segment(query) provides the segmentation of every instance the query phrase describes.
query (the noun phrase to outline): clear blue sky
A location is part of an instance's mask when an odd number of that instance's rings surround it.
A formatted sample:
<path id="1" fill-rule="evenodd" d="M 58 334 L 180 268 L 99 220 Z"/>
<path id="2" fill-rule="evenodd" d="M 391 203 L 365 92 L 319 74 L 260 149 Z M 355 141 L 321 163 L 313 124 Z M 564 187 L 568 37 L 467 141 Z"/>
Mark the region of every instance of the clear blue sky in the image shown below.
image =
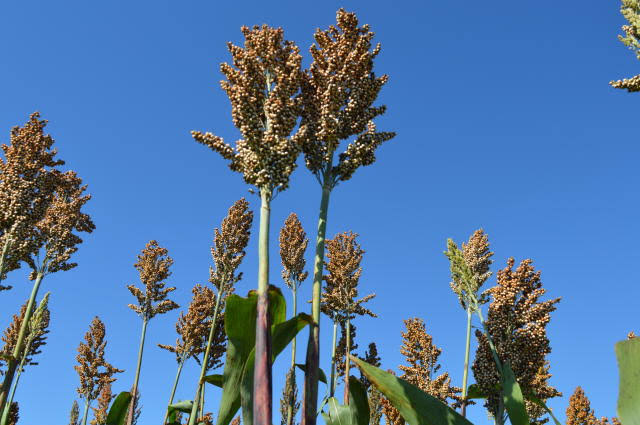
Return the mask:
<path id="1" fill-rule="evenodd" d="M 360 291 L 378 293 L 370 307 L 381 317 L 357 320 L 360 348 L 376 340 L 386 369 L 402 363 L 399 348 L 403 318 L 423 317 L 437 344 L 445 350 L 440 360 L 458 384 L 461 379 L 465 317 L 449 287 L 448 261 L 442 254 L 448 236 L 460 242 L 481 226 L 488 233 L 495 253 L 494 271 L 505 266 L 506 257 L 533 258 L 550 297 L 563 297 L 550 324 L 552 382 L 565 396 L 549 403 L 562 419 L 572 389 L 581 384 L 599 415 L 614 416 L 618 380 L 613 344 L 633 329 L 640 331 L 637 312 L 639 247 L 638 95 L 611 89 L 607 82 L 638 73 L 640 62 L 615 38 L 623 22 L 617 2 L 554 1 L 522 2 L 497 0 L 489 2 L 203 2 L 4 2 L 0 8 L 0 141 L 8 143 L 10 127 L 24 123 L 32 111 L 41 111 L 63 160 L 85 180 L 93 197 L 87 207 L 97 226 L 74 256 L 80 267 L 45 278 L 42 293 L 51 290 L 52 326 L 48 344 L 38 358 L 41 364 L 27 369 L 16 396 L 21 405 L 21 424 L 65 424 L 78 382 L 74 366 L 77 346 L 96 313 L 107 323 L 108 360 L 125 370 L 113 389 L 126 390 L 131 384 L 140 329 L 140 319 L 125 306 L 134 300 L 124 285 L 139 282 L 133 263 L 148 240 L 157 239 L 176 261 L 169 282 L 177 287 L 174 300 L 186 307 L 193 284 L 207 280 L 213 231 L 233 201 L 247 195 L 257 214 L 258 200 L 217 154 L 191 140 L 190 129 L 213 131 L 231 141 L 239 136 L 231 122 L 229 101 L 219 86 L 219 62 L 230 60 L 225 42 L 242 43 L 240 26 L 266 23 L 284 27 L 286 37 L 298 43 L 308 64 L 313 31 L 335 23 L 335 12 L 342 5 L 371 26 L 382 46 L 375 71 L 391 75 L 379 99 L 388 109 L 378 128 L 399 134 L 379 150 L 378 161 L 335 190 L 330 206 L 328 236 L 348 229 L 358 233 L 366 253 Z M 141 380 L 143 412 L 139 425 L 157 424 L 161 420 L 175 371 L 175 358 L 155 345 L 174 342 L 175 311 L 150 322 Z M 309 235 L 315 232 L 319 187 L 306 168 L 296 169 L 291 187 L 273 202 L 273 235 L 290 212 L 297 211 Z M 23 271 L 9 274 L 15 289 L 0 296 L 2 330 L 31 289 Z M 255 237 L 242 266 L 245 276 L 237 291 L 242 294 L 255 285 L 257 268 Z M 195 389 L 196 365 L 188 364 L 177 397 L 190 399 Z M 274 397 L 278 401 L 287 355 L 276 365 Z M 328 368 L 329 326 L 323 330 L 323 365 Z M 274 237 L 271 274 L 277 282 L 280 269 Z M 488 421 L 481 407 L 472 407 L 471 416 L 478 424 Z M 208 388 L 208 406 L 217 405 L 217 390 Z M 309 298 L 310 282 L 301 291 Z"/>

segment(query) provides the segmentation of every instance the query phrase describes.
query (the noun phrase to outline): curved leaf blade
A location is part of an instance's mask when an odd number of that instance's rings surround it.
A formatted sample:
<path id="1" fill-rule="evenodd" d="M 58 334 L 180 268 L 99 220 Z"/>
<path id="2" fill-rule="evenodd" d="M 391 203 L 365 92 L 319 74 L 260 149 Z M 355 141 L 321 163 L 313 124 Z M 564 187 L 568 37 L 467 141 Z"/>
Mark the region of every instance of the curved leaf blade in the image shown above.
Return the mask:
<path id="1" fill-rule="evenodd" d="M 320 368 L 318 368 L 319 374 L 319 381 L 325 383 L 323 384 L 327 384 L 327 380 L 326 375 L 322 369 Z M 296 367 L 302 371 L 306 373 L 306 364 L 295 364 Z"/>
<path id="2" fill-rule="evenodd" d="M 124 425 L 126 420 L 127 415 L 130 401 L 132 397 L 130 392 L 121 392 L 116 398 L 113 403 L 109 411 L 107 416 L 106 425 Z"/>

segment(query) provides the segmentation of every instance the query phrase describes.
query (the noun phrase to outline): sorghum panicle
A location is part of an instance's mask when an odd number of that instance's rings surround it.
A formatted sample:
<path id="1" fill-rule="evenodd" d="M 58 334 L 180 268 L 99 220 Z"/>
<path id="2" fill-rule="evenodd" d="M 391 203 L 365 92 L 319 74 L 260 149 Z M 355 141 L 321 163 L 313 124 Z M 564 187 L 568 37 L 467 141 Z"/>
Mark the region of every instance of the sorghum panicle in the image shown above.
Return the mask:
<path id="1" fill-rule="evenodd" d="M 297 289 L 309 274 L 303 270 L 306 263 L 304 256 L 309 241 L 299 220 L 295 213 L 291 213 L 285 221 L 285 223 L 280 232 L 279 239 L 281 260 L 283 267 L 282 276 L 286 284 L 290 289 Z"/>

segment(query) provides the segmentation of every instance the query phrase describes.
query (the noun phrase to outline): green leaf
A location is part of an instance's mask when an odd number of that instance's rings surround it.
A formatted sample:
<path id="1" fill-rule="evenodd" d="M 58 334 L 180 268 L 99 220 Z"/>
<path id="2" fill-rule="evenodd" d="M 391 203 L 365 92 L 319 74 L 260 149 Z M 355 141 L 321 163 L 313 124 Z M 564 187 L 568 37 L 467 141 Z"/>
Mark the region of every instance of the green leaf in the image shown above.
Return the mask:
<path id="1" fill-rule="evenodd" d="M 329 410 L 328 413 L 322 412 L 322 415 L 325 421 L 326 425 L 354 425 L 351 411 L 348 406 L 340 405 L 335 397 L 331 397 L 328 401 Z"/>
<path id="2" fill-rule="evenodd" d="M 281 353 L 299 332 L 308 324 L 312 323 L 312 318 L 305 313 L 301 313 L 297 316 L 292 318 L 287 321 L 271 326 L 271 338 L 272 364 L 277 356 Z M 253 425 L 253 388 L 255 355 L 255 350 L 252 350 L 246 362 L 243 374 L 240 392 L 243 420 L 243 425 Z"/>
<path id="3" fill-rule="evenodd" d="M 412 425 L 473 425 L 467 420 L 447 405 L 434 397 L 422 391 L 415 386 L 393 375 L 367 363 L 351 355 L 352 361 L 357 365 L 366 377 L 391 403 L 400 413 L 407 422 Z"/>
<path id="4" fill-rule="evenodd" d="M 324 382 L 322 383 L 327 384 L 327 380 L 326 375 L 322 369 L 320 368 L 318 368 L 319 374 L 319 381 Z M 306 373 L 306 364 L 296 364 L 295 366 L 301 370 Z"/>
<path id="5" fill-rule="evenodd" d="M 106 425 L 124 425 L 125 423 L 130 401 L 131 401 L 131 394 L 128 392 L 121 392 L 115 399 L 109 411 L 107 416 Z"/>
<path id="6" fill-rule="evenodd" d="M 503 365 L 503 372 L 501 377 L 503 385 L 503 399 L 505 407 L 509 416 L 510 421 L 512 425 L 529 425 L 530 421 L 527 412 L 522 392 L 513 372 L 508 362 Z"/>
<path id="7" fill-rule="evenodd" d="M 619 392 L 617 406 L 617 415 L 623 425 L 640 425 L 640 338 L 634 338 L 616 343 L 615 348 L 619 372 Z"/>
<path id="8" fill-rule="evenodd" d="M 224 376 L 219 374 L 213 374 L 204 377 L 204 381 L 220 388 L 223 388 L 224 378 Z"/>
<path id="9" fill-rule="evenodd" d="M 168 412 L 170 415 L 175 412 L 179 411 L 185 413 L 190 414 L 192 410 L 193 406 L 193 402 L 190 400 L 184 400 L 186 401 L 181 401 L 177 403 L 172 404 L 168 406 Z"/>
<path id="10" fill-rule="evenodd" d="M 484 399 L 488 398 L 488 393 L 480 388 L 477 384 L 472 384 L 468 387 L 467 394 L 467 399 Z"/>
<path id="11" fill-rule="evenodd" d="M 370 412 L 366 389 L 365 389 L 360 380 L 350 375 L 349 380 L 349 407 L 352 412 L 353 421 L 355 425 L 369 425 L 370 416 Z"/>
<path id="12" fill-rule="evenodd" d="M 549 407 L 540 399 L 535 395 L 530 393 L 526 393 L 525 398 L 537 405 L 541 407 L 551 416 L 554 421 L 556 425 L 563 425 L 555 416 Z"/>

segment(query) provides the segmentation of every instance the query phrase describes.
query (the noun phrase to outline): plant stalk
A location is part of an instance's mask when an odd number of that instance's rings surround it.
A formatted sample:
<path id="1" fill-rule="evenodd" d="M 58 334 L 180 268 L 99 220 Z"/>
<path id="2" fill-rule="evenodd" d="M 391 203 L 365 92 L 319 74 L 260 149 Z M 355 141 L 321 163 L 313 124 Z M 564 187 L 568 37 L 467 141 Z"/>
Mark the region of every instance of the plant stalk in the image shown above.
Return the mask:
<path id="1" fill-rule="evenodd" d="M 190 425 L 196 425 L 198 402 L 202 388 L 204 384 L 204 379 L 206 372 L 206 367 L 210 353 L 211 346 L 214 335 L 218 317 L 222 293 L 218 292 L 216 299 L 216 302 L 214 310 L 213 318 L 207 342 L 207 346 L 201 365 L 201 370 L 198 382 L 197 390 L 193 399 L 193 404 L 188 423 Z"/>
<path id="2" fill-rule="evenodd" d="M 45 272 L 41 271 L 38 273 L 32 289 L 23 320 L 22 321 L 17 340 L 12 354 L 12 358 L 7 361 L 8 365 L 0 393 L 0 413 L 4 410 L 8 394 L 12 384 L 18 364 L 17 359 L 20 358 L 24 349 L 24 344 L 29 321 L 30 321 L 34 308 L 35 300 Z"/>
<path id="3" fill-rule="evenodd" d="M 314 261 L 314 277 L 312 291 L 312 314 L 313 322 L 310 327 L 308 346 L 307 348 L 304 392 L 304 401 L 302 407 L 302 425 L 315 425 L 317 414 L 319 363 L 320 333 L 320 304 L 326 230 L 327 218 L 329 201 L 331 190 L 331 167 L 330 165 L 324 175 L 324 180 L 322 188 L 322 195 L 320 205 L 316 243 L 316 249 Z"/>
<path id="4" fill-rule="evenodd" d="M 291 373 L 293 373 L 293 382 L 295 382 L 295 372 L 296 350 L 296 337 L 294 336 L 292 343 Z M 297 399 L 293 398 L 292 399 L 287 408 L 287 425 L 293 425 L 294 418 L 293 417 L 293 409 Z M 292 317 L 295 317 L 297 314 L 297 288 L 295 280 L 292 290 L 293 292 L 293 313 Z"/>
<path id="5" fill-rule="evenodd" d="M 85 401 L 85 407 L 82 420 L 81 425 L 86 425 L 88 417 L 89 403 L 88 397 Z M 133 403 L 133 398 L 132 401 Z"/>
<path id="6" fill-rule="evenodd" d="M 167 407 L 171 405 L 173 401 L 177 387 L 178 382 L 180 377 L 183 366 L 186 359 L 185 359 L 181 357 L 180 361 L 178 365 L 177 373 L 175 378 L 174 381 L 170 397 Z M 166 422 L 168 418 L 168 407 L 166 413 L 165 411 L 165 416 L 163 420 L 163 425 L 167 423 Z"/>
<path id="7" fill-rule="evenodd" d="M 21 360 L 20 364 L 17 370 L 17 374 L 12 388 L 4 410 L 2 416 L 0 423 L 2 425 L 8 425 L 8 419 L 11 407 L 15 394 L 20 378 L 21 374 L 23 371 L 24 364 L 26 356 L 23 356 Z"/>
<path id="8" fill-rule="evenodd" d="M 351 338 L 350 333 L 350 319 L 351 318 L 347 317 L 346 328 L 346 342 L 345 365 L 345 374 L 344 379 L 345 383 L 344 388 L 344 404 L 349 406 L 349 387 L 350 365 Z"/>
<path id="9" fill-rule="evenodd" d="M 131 393 L 132 397 L 129 406 L 129 412 L 127 420 L 127 425 L 132 425 L 134 414 L 136 397 L 141 367 L 143 353 L 146 334 L 146 330 L 148 322 L 148 319 L 143 319 L 143 324 L 142 328 L 137 361 L 137 365 L 135 374 L 134 381 Z"/>
<path id="10" fill-rule="evenodd" d="M 471 327 L 472 317 L 471 310 L 468 305 L 466 309 L 467 317 L 466 342 L 465 348 L 464 369 L 463 373 L 462 394 L 462 400 L 461 415 L 466 418 L 466 412 L 468 380 L 469 359 L 470 353 L 470 347 Z"/>
<path id="11" fill-rule="evenodd" d="M 337 329 L 338 323 L 334 320 L 333 326 L 333 330 L 331 362 L 331 370 L 329 392 L 330 390 L 330 397 L 333 397 L 335 393 L 336 381 L 335 377 L 336 369 L 336 351 L 337 333 Z"/>
<path id="12" fill-rule="evenodd" d="M 259 240 L 259 258 L 258 291 L 256 330 L 255 363 L 255 370 L 253 388 L 254 393 L 253 402 L 254 425 L 271 425 L 272 415 L 272 383 L 270 327 L 268 314 L 269 302 L 268 296 L 269 274 L 269 236 L 271 189 L 262 187 L 260 191 L 261 199 L 261 206 Z"/>

